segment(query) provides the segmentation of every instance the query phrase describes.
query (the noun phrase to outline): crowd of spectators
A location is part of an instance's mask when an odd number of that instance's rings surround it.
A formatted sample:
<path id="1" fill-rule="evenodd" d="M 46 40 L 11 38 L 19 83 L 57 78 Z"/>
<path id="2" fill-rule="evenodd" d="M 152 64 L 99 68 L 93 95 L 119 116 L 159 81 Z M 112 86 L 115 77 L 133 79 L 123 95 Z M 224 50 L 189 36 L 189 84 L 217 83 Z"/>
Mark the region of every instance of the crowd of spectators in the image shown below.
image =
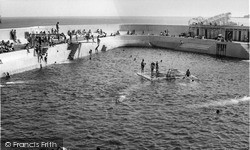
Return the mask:
<path id="1" fill-rule="evenodd" d="M 45 32 L 47 31 L 41 31 L 38 33 L 28 33 L 26 36 L 28 42 L 27 46 L 29 46 L 29 48 L 32 48 L 36 46 L 36 45 L 47 46 L 54 46 L 55 43 L 65 43 L 66 41 L 66 37 L 64 33 L 58 34 L 57 35 L 57 31 L 52 28 L 50 33 L 50 31 Z"/>
<path id="2" fill-rule="evenodd" d="M 163 32 L 160 32 L 160 36 L 169 36 L 168 30 L 164 30 Z"/>
<path id="3" fill-rule="evenodd" d="M 38 55 L 40 50 L 40 49 L 47 46 L 50 47 L 56 45 L 54 44 L 67 43 L 71 43 L 73 39 L 71 38 L 74 38 L 78 43 L 78 40 L 87 40 L 88 43 L 90 39 L 92 42 L 96 42 L 95 39 L 95 35 L 97 38 L 97 43 L 99 39 L 99 41 L 98 46 L 100 42 L 99 38 L 106 37 L 107 35 L 108 34 L 101 29 L 97 29 L 93 34 L 90 28 L 87 32 L 85 29 L 81 30 L 68 30 L 66 34 L 62 32 L 60 34 L 59 31 L 59 22 L 57 22 L 55 28 L 51 28 L 51 30 L 47 31 L 40 31 L 29 33 L 31 32 L 25 32 L 25 39 L 27 39 L 27 43 L 21 43 L 19 39 L 17 39 L 17 37 L 16 30 L 12 29 L 10 32 L 10 40 L 6 41 L 2 40 L 1 42 L 0 40 L 0 53 L 6 52 L 10 52 L 15 50 L 14 45 L 18 43 L 18 44 L 22 45 L 22 47 L 26 49 L 29 54 L 29 48 L 34 48 L 35 52 L 36 50 Z M 120 35 L 119 31 L 116 32 L 111 34 L 110 36 Z M 18 46 L 15 47 L 18 49 Z"/>
<path id="4" fill-rule="evenodd" d="M 14 48 L 14 43 L 11 43 L 8 39 L 8 41 L 1 40 L 3 41 L 0 41 L 0 53 L 9 52 L 16 50 Z"/>
<path id="5" fill-rule="evenodd" d="M 127 31 L 127 35 L 136 35 L 135 30 L 131 30 L 133 31 Z"/>

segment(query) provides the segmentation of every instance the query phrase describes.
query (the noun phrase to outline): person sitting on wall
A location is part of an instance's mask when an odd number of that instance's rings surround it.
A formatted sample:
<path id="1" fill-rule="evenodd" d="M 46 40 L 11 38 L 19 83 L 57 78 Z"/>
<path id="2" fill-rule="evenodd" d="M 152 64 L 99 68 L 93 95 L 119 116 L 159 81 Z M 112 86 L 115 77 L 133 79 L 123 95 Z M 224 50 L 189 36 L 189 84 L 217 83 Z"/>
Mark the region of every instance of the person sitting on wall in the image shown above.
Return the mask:
<path id="1" fill-rule="evenodd" d="M 119 29 L 116 33 L 116 35 L 120 35 Z"/>
<path id="2" fill-rule="evenodd" d="M 14 43 L 11 43 L 9 47 L 9 51 L 14 51 L 15 50 L 14 47 Z"/>
<path id="3" fill-rule="evenodd" d="M 7 71 L 5 74 L 5 78 L 8 79 L 10 79 L 10 75 Z"/>

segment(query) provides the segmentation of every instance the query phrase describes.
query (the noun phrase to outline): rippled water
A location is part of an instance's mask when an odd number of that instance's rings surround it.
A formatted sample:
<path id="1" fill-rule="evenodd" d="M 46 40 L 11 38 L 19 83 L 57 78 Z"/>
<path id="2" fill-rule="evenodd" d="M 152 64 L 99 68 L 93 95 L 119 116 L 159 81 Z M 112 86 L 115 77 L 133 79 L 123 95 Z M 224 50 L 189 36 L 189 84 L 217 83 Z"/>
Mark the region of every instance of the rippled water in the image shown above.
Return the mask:
<path id="1" fill-rule="evenodd" d="M 176 148 L 185 149 L 249 149 L 249 142 L 248 138 L 249 132 L 249 62 L 229 59 L 220 59 L 205 55 L 171 51 L 161 49 L 135 48 L 120 48 L 95 55 L 92 60 L 86 58 L 67 63 L 48 66 L 40 70 L 34 70 L 12 76 L 10 81 L 1 80 L 1 111 L 2 138 L 20 138 L 64 137 L 64 146 L 71 149 L 94 149 L 98 146 L 102 149 L 172 149 Z M 140 62 L 143 57 L 146 62 L 146 71 L 149 71 L 149 65 L 151 61 L 159 61 L 160 71 L 164 72 L 170 68 L 177 68 L 183 71 L 189 68 L 192 74 L 198 77 L 200 81 L 194 82 L 179 80 L 150 82 L 142 79 L 135 74 L 140 68 Z M 220 110 L 220 114 L 216 114 L 216 110 Z"/>

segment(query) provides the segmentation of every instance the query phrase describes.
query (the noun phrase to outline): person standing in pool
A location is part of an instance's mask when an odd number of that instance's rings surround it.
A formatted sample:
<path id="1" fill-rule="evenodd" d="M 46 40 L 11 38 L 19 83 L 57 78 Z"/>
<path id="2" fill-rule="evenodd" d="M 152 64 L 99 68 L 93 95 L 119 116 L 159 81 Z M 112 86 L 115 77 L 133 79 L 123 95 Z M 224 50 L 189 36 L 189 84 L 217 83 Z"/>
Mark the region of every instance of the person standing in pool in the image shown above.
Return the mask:
<path id="1" fill-rule="evenodd" d="M 141 66 L 141 73 L 144 73 L 144 68 L 146 64 L 145 62 L 144 64 L 144 59 L 142 59 Z"/>
<path id="2" fill-rule="evenodd" d="M 91 48 L 89 52 L 90 58 L 89 59 L 91 60 L 92 53 L 92 49 Z"/>
<path id="3" fill-rule="evenodd" d="M 186 76 L 189 77 L 190 75 L 190 73 L 189 68 L 186 72 Z"/>
<path id="4" fill-rule="evenodd" d="M 158 76 L 159 72 L 158 60 L 157 62 L 156 60 L 156 78 Z"/>
<path id="5" fill-rule="evenodd" d="M 151 64 L 151 77 L 153 77 L 154 70 L 155 66 L 155 63 L 153 61 Z"/>

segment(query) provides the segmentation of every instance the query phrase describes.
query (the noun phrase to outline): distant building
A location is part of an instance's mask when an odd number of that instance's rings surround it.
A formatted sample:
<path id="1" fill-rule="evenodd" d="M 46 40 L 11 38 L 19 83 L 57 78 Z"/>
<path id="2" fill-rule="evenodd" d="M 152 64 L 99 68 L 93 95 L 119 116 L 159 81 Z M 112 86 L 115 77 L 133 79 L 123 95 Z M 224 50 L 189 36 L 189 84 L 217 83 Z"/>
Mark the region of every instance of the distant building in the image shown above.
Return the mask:
<path id="1" fill-rule="evenodd" d="M 250 17 L 249 13 L 248 15 L 245 15 L 244 18 L 250 18 Z"/>
<path id="2" fill-rule="evenodd" d="M 229 21 L 231 13 L 227 13 L 225 14 L 217 15 L 217 16 L 206 19 L 201 19 L 201 17 L 200 17 L 197 19 L 194 18 L 189 21 L 189 34 L 192 36 L 204 37 L 206 39 L 217 39 L 218 36 L 222 36 L 226 41 L 234 41 L 249 42 L 249 26 L 237 26 L 237 24 Z"/>

